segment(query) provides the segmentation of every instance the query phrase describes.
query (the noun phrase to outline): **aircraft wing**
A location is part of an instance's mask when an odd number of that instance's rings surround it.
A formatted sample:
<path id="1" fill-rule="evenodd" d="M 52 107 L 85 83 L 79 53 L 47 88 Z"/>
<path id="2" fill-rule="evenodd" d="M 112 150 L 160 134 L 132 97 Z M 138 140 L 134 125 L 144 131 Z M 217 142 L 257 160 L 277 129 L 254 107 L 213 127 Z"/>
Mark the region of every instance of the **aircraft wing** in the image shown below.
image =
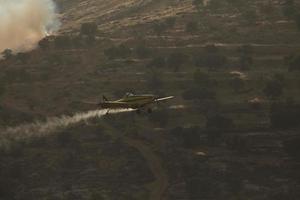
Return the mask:
<path id="1" fill-rule="evenodd" d="M 160 98 L 154 100 L 154 102 L 158 102 L 165 101 L 171 99 L 175 98 L 173 97 L 175 96 L 170 96 L 166 97 Z"/>

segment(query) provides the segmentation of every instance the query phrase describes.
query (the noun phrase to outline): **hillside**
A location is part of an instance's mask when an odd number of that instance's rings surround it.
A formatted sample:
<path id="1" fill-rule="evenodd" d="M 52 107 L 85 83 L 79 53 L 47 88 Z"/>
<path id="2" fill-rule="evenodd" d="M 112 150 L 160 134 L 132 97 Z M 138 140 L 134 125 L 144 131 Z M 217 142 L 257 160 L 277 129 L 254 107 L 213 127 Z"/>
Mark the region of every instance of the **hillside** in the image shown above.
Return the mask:
<path id="1" fill-rule="evenodd" d="M 125 92 L 146 93 L 177 96 L 167 104 L 155 106 L 152 114 L 143 113 L 139 115 L 134 112 L 111 115 L 86 121 L 41 137 L 33 136 L 23 140 L 15 140 L 13 136 L 1 139 L 10 141 L 6 148 L 1 147 L 0 166 L 0 199 L 171 199 L 299 199 L 299 151 L 300 83 L 299 75 L 300 57 L 300 26 L 297 17 L 300 12 L 299 3 L 280 0 L 265 1 L 231 0 L 222 1 L 162 0 L 57 0 L 62 26 L 58 34 L 43 39 L 36 50 L 15 55 L 6 55 L 6 59 L 0 61 L 0 122 L 2 133 L 8 127 L 13 127 L 38 120 L 43 121 L 49 117 L 64 115 L 72 116 L 74 113 L 97 109 L 94 105 L 86 105 L 85 101 L 99 102 L 103 93 L 111 99 L 120 98 Z"/>

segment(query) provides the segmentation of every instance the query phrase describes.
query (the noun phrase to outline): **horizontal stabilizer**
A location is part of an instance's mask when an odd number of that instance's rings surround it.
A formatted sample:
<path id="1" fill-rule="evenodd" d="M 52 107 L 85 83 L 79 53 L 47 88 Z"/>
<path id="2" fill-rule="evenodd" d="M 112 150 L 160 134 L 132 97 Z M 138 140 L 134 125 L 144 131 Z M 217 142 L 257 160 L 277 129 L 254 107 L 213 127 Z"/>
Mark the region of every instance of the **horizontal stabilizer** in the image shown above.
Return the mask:
<path id="1" fill-rule="evenodd" d="M 159 98 L 154 101 L 156 102 L 165 101 L 171 99 L 175 98 L 173 97 L 175 96 L 169 96 L 167 97 Z"/>

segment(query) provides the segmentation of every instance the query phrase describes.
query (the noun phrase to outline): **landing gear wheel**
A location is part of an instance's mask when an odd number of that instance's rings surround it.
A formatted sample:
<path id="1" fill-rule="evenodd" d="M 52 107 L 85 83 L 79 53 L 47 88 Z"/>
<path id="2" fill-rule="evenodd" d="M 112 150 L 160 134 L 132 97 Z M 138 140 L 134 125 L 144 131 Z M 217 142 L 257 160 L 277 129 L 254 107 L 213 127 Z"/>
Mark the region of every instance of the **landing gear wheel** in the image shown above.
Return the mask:
<path id="1" fill-rule="evenodd" d="M 148 108 L 147 111 L 150 115 L 152 113 L 152 109 L 150 108 Z"/>

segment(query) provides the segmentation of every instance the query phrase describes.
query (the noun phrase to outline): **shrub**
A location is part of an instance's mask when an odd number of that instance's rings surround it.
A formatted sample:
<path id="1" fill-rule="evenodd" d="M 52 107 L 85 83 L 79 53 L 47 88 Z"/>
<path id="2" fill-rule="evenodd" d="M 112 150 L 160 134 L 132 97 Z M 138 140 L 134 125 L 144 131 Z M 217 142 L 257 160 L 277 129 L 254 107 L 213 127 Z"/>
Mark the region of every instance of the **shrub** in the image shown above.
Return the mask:
<path id="1" fill-rule="evenodd" d="M 136 55 L 140 58 L 147 58 L 151 53 L 150 49 L 148 48 L 143 44 L 139 44 L 135 49 Z"/>
<path id="2" fill-rule="evenodd" d="M 178 71 L 179 68 L 188 60 L 188 56 L 182 53 L 176 52 L 177 53 L 172 53 L 168 56 L 166 62 L 167 60 L 167 63 L 168 67 L 171 67 L 175 70 L 173 71 Z"/>
<path id="3" fill-rule="evenodd" d="M 166 24 L 161 22 L 158 22 L 154 24 L 153 27 L 153 31 L 154 31 L 156 35 L 161 35 L 167 28 Z"/>
<path id="4" fill-rule="evenodd" d="M 300 160 L 300 137 L 296 137 L 298 138 L 295 138 L 287 140 L 283 143 L 285 151 L 289 154 L 288 155 L 296 159 L 296 160 Z"/>
<path id="5" fill-rule="evenodd" d="M 249 9 L 243 12 L 243 17 L 245 21 L 246 19 L 246 22 L 250 25 L 256 24 L 255 23 L 257 20 L 257 14 L 255 9 Z"/>
<path id="6" fill-rule="evenodd" d="M 283 6 L 282 11 L 284 16 L 288 18 L 293 18 L 296 13 L 296 7 L 294 1 L 295 0 L 286 0 Z"/>
<path id="7" fill-rule="evenodd" d="M 0 54 L 2 55 L 4 59 L 10 59 L 13 55 L 13 51 L 10 49 L 6 49 Z"/>
<path id="8" fill-rule="evenodd" d="M 300 13 L 298 13 L 295 17 L 295 21 L 297 26 L 300 32 Z"/>
<path id="9" fill-rule="evenodd" d="M 71 41 L 69 37 L 70 36 L 63 35 L 65 36 L 59 36 L 55 37 L 54 42 L 55 47 L 61 49 L 66 49 L 71 47 Z"/>
<path id="10" fill-rule="evenodd" d="M 244 80 L 240 79 L 242 78 L 234 77 L 236 78 L 231 79 L 230 84 L 234 91 L 235 92 L 241 92 L 241 90 L 245 87 L 245 83 Z"/>
<path id="11" fill-rule="evenodd" d="M 207 118 L 206 127 L 209 130 L 217 130 L 221 131 L 228 130 L 233 127 L 233 121 L 232 119 L 219 114 L 217 114 Z"/>
<path id="12" fill-rule="evenodd" d="M 158 90 L 162 88 L 163 86 L 163 82 L 158 71 L 152 70 L 148 76 L 147 77 L 147 83 L 148 87 L 152 89 L 153 90 Z"/>
<path id="13" fill-rule="evenodd" d="M 253 63 L 253 56 L 252 58 L 253 53 L 253 49 L 251 45 L 245 45 L 241 46 L 238 50 L 239 56 L 239 60 L 240 68 L 243 70 L 248 70 Z"/>
<path id="14" fill-rule="evenodd" d="M 291 103 L 275 103 L 271 105 L 270 119 L 272 128 L 283 129 L 287 129 L 292 128 L 299 127 L 300 109 L 300 105 L 298 105 Z"/>
<path id="15" fill-rule="evenodd" d="M 300 70 L 300 55 L 292 55 L 285 57 L 285 62 L 288 66 L 289 71 L 293 71 Z"/>
<path id="16" fill-rule="evenodd" d="M 95 33 L 96 34 L 98 29 L 97 28 L 97 24 L 95 22 L 91 22 L 89 23 L 85 23 L 81 25 L 80 33 L 81 35 L 85 35 L 91 37 L 95 37 Z"/>
<path id="17" fill-rule="evenodd" d="M 186 24 L 185 31 L 189 33 L 194 33 L 198 31 L 198 23 L 194 21 L 190 21 L 192 22 L 189 22 Z"/>
<path id="18" fill-rule="evenodd" d="M 16 55 L 17 60 L 19 60 L 22 64 L 26 64 L 29 59 L 29 57 L 30 57 L 28 53 L 23 53 L 21 52 Z"/>
<path id="19" fill-rule="evenodd" d="M 165 66 L 166 65 L 166 61 L 165 58 L 160 56 L 161 57 L 156 57 L 151 60 L 148 64 L 147 66 L 150 67 L 156 67 L 161 68 Z"/>
<path id="20" fill-rule="evenodd" d="M 210 69 L 214 70 L 225 67 L 227 65 L 228 61 L 227 57 L 221 54 L 218 49 L 215 45 L 209 45 L 205 47 L 204 52 L 203 54 L 196 57 L 195 57 L 194 61 L 196 66 L 203 67 L 201 66 L 207 67 Z"/>
<path id="21" fill-rule="evenodd" d="M 168 18 L 165 20 L 166 27 L 167 26 L 169 28 L 173 28 L 174 27 L 176 22 L 176 18 L 172 17 Z"/>
<path id="22" fill-rule="evenodd" d="M 264 89 L 263 90 L 264 94 L 269 98 L 271 99 L 275 99 L 279 97 L 283 94 L 283 86 L 281 82 L 277 80 L 271 80 L 267 82 Z"/>
<path id="23" fill-rule="evenodd" d="M 149 116 L 149 120 L 155 123 L 160 123 L 158 124 L 162 127 L 165 127 L 167 125 L 169 117 L 169 112 L 168 114 L 167 110 L 159 110 L 154 112 L 150 115 Z"/>
<path id="24" fill-rule="evenodd" d="M 126 58 L 130 56 L 131 54 L 132 53 L 130 48 L 123 44 L 122 44 L 118 46 L 114 46 L 110 48 L 104 50 L 104 54 L 110 59 L 122 58 Z"/>

